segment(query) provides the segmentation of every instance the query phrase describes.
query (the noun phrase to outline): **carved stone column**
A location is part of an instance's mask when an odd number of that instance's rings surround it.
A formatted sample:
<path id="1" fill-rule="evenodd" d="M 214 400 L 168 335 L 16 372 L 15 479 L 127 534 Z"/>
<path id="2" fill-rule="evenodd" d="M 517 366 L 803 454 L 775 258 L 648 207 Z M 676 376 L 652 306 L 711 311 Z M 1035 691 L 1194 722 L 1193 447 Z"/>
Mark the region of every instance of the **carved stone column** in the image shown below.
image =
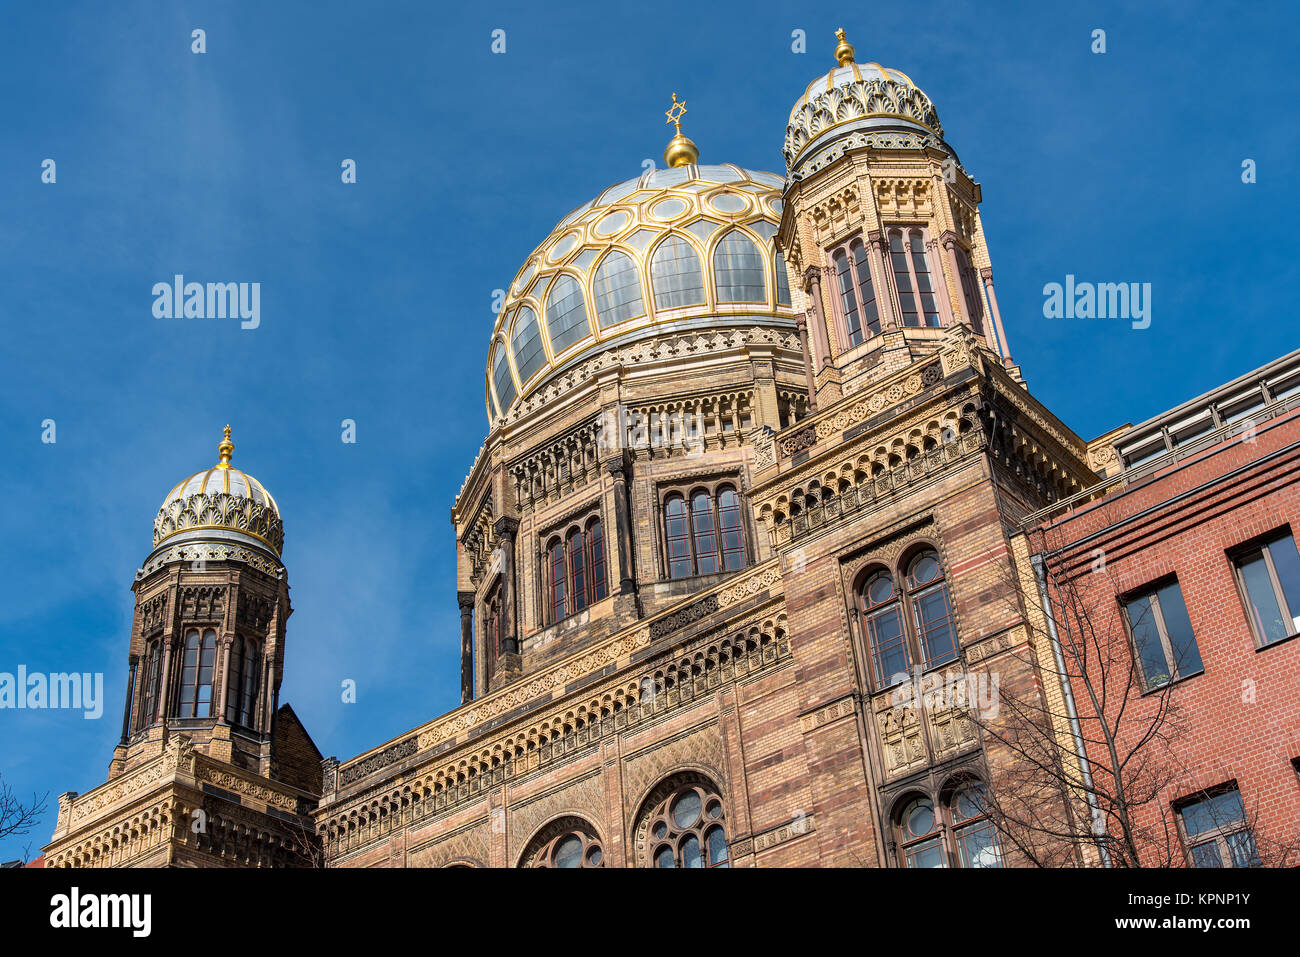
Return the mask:
<path id="1" fill-rule="evenodd" d="M 985 267 L 979 273 L 984 283 L 995 330 L 1000 346 L 1000 353 L 1004 361 L 1010 365 L 1011 359 L 1009 347 L 1003 327 L 993 284 L 991 267 Z"/>
<path id="2" fill-rule="evenodd" d="M 461 616 L 461 694 L 462 704 L 468 703 L 473 697 L 474 676 L 473 671 L 473 611 L 476 595 L 471 591 L 458 591 L 457 595 Z"/>
<path id="3" fill-rule="evenodd" d="M 892 278 L 892 271 L 886 241 L 883 233 L 877 229 L 867 233 L 873 252 L 869 262 L 874 272 L 879 272 L 879 281 L 876 287 L 876 300 L 881 317 L 881 330 L 890 330 L 899 328 L 898 314 L 896 310 Z"/>
<path id="4" fill-rule="evenodd" d="M 809 404 L 810 410 L 815 411 L 817 407 L 816 400 L 816 388 L 808 339 L 806 315 L 800 314 L 795 317 L 804 363 L 805 372 L 808 386 Z"/>
<path id="5" fill-rule="evenodd" d="M 128 743 L 130 732 L 131 716 L 135 698 L 139 660 L 137 656 L 131 655 L 129 659 L 127 692 L 124 710 L 122 732 L 120 744 L 124 745 Z"/>
<path id="6" fill-rule="evenodd" d="M 614 490 L 614 506 L 616 525 L 619 584 L 619 593 L 626 595 L 634 594 L 636 589 L 631 542 L 631 518 L 629 497 L 626 480 L 626 463 L 623 455 L 608 460 L 605 465 L 606 469 L 613 480 Z"/>
<path id="7" fill-rule="evenodd" d="M 821 290 L 821 269 L 814 266 L 807 269 L 805 275 L 812 314 L 809 318 L 813 331 L 813 341 L 817 354 L 815 365 L 822 367 L 831 365 L 831 361 Z"/>
<path id="8" fill-rule="evenodd" d="M 956 240 L 950 231 L 941 236 L 941 242 L 946 254 L 946 268 L 951 271 L 958 297 L 959 309 L 958 318 L 975 328 L 975 319 L 970 313 L 969 305 L 966 298 L 961 267 L 956 252 Z M 945 293 L 948 286 L 945 282 Z"/>

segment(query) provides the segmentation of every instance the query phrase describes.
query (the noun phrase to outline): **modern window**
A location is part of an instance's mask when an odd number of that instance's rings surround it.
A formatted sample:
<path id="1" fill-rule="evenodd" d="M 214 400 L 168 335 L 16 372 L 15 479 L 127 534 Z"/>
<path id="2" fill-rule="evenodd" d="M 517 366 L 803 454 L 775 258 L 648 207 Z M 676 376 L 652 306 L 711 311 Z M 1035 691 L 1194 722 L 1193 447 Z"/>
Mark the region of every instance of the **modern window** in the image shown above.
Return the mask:
<path id="1" fill-rule="evenodd" d="M 216 653 L 216 634 L 214 629 L 203 629 L 201 636 L 199 630 L 191 629 L 186 634 L 183 647 L 180 682 L 180 692 L 175 716 L 183 718 L 206 718 L 212 715 L 212 687 Z"/>
<path id="2" fill-rule="evenodd" d="M 549 539 L 544 554 L 544 591 L 550 623 L 580 612 L 607 596 L 605 545 L 602 524 L 598 517 L 591 517 L 583 523 L 575 523 Z"/>
<path id="3" fill-rule="evenodd" d="M 718 302 L 766 302 L 767 298 L 763 258 L 757 246 L 743 234 L 733 229 L 724 236 L 715 250 L 713 255 L 716 298 Z"/>
<path id="4" fill-rule="evenodd" d="M 881 328 L 876 292 L 871 274 L 867 248 L 861 240 L 855 240 L 832 251 L 831 259 L 835 271 L 841 311 L 846 339 L 849 347 L 860 345 L 867 336 L 880 334 Z"/>
<path id="5" fill-rule="evenodd" d="M 1253 633 L 1260 647 L 1300 632 L 1300 557 L 1293 537 L 1289 530 L 1276 535 L 1236 556 L 1235 567 Z"/>
<path id="6" fill-rule="evenodd" d="M 940 320 L 923 229 L 918 228 L 891 230 L 889 234 L 890 261 L 899 298 L 903 325 L 913 327 L 939 327 Z"/>
<path id="7" fill-rule="evenodd" d="M 645 314 L 642 297 L 640 280 L 635 264 L 627 255 L 617 251 L 611 251 L 596 269 L 593 280 L 593 289 L 598 320 L 602 328 L 611 326 Z"/>
<path id="8" fill-rule="evenodd" d="M 656 309 L 664 310 L 687 306 L 705 304 L 705 295 L 700 258 L 688 242 L 677 236 L 669 236 L 657 246 L 651 259 L 651 277 Z"/>
<path id="9" fill-rule="evenodd" d="M 553 351 L 557 356 L 590 334 L 582 288 L 575 278 L 566 273 L 558 275 L 550 290 L 547 309 L 547 324 Z"/>
<path id="10" fill-rule="evenodd" d="M 937 550 L 926 548 L 910 557 L 899 570 L 878 566 L 867 573 L 857 594 L 877 690 L 905 681 L 915 661 L 926 670 L 954 660 L 959 653 L 947 584 Z"/>
<path id="11" fill-rule="evenodd" d="M 739 496 L 734 486 L 725 483 L 716 486 L 698 487 L 689 492 L 671 491 L 663 497 L 664 533 L 668 576 L 675 579 L 743 569 L 747 563 Z"/>
<path id="12" fill-rule="evenodd" d="M 1129 598 L 1124 606 L 1137 660 L 1143 676 L 1144 689 L 1149 690 L 1202 671 L 1203 665 L 1178 581 L 1172 581 Z"/>
<path id="13" fill-rule="evenodd" d="M 1191 866 L 1199 868 L 1232 868 L 1260 866 L 1255 840 L 1247 823 L 1244 805 L 1239 791 L 1234 784 L 1215 793 L 1208 793 L 1182 805 L 1178 810 L 1179 822 Z"/>
<path id="14" fill-rule="evenodd" d="M 987 814 L 985 785 L 970 779 L 959 784 L 944 802 L 936 802 L 927 795 L 913 795 L 900 802 L 901 809 L 896 818 L 900 862 L 906 868 L 994 868 L 1002 866 L 1001 852 L 996 830 Z"/>
<path id="15" fill-rule="evenodd" d="M 230 648 L 229 682 L 226 692 L 226 720 L 230 723 L 250 728 L 254 727 L 260 659 L 258 643 L 248 638 L 236 637 Z"/>
<path id="16" fill-rule="evenodd" d="M 698 784 L 687 784 L 672 794 L 654 808 L 649 825 L 650 859 L 655 868 L 698 868 L 730 866 L 724 811 L 719 796 L 710 789 Z"/>

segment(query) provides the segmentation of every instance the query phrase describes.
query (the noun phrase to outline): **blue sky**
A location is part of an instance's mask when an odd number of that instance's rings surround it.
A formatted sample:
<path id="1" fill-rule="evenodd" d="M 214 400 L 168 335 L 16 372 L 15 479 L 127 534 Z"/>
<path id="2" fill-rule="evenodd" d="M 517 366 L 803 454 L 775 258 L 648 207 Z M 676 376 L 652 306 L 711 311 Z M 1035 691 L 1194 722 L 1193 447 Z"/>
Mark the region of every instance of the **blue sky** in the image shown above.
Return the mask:
<path id="1" fill-rule="evenodd" d="M 627 4 L 242 3 L 235 2 L 7 4 L 0 11 L 0 317 L 3 321 L 0 433 L 4 446 L 3 572 L 0 576 L 0 670 L 104 672 L 105 716 L 95 722 L 69 711 L 0 711 L 0 773 L 18 792 L 50 792 L 48 815 L 32 835 L 0 843 L 0 861 L 48 841 L 58 793 L 101 784 L 120 730 L 134 574 L 150 550 L 151 521 L 165 493 L 184 476 L 213 463 L 222 425 L 234 426 L 235 462 L 269 487 L 283 511 L 292 603 L 282 700 L 292 703 L 324 753 L 347 758 L 457 705 L 459 681 L 454 539 L 447 512 L 486 431 L 483 374 L 493 295 L 566 212 L 663 153 L 670 92 L 689 101 L 685 128 L 708 161 L 782 172 L 781 143 L 790 103 L 833 63 L 834 28 L 844 26 L 860 58 L 905 70 L 935 101 L 949 139 L 984 192 L 983 214 L 1007 336 L 1031 390 L 1084 438 L 1148 417 L 1294 348 L 1298 156 L 1295 4 L 961 4 L 857 5 L 849 18 L 781 3 Z M 262 324 L 153 318 L 151 286 L 180 272 L 197 281 L 260 281 Z M 1152 283 L 1152 324 L 1043 318 L 1043 286 L 1070 273 L 1082 280 Z M 340 183 L 342 159 L 357 161 L 357 184 Z M 357 421 L 357 444 L 340 442 L 342 419 Z M 192 29 L 206 30 L 207 53 L 190 53 Z M 345 677 L 358 682 L 358 703 L 340 702 Z M 1256 160 L 1258 183 L 1242 184 L 1241 162 Z M 57 161 L 57 183 L 41 183 L 43 159 Z M 793 30 L 807 31 L 808 53 L 791 52 Z M 57 443 L 41 443 L 42 420 L 57 422 Z M 495 28 L 506 30 L 506 54 L 490 53 Z M 1106 30 L 1107 53 L 1089 51 L 1096 28 Z"/>

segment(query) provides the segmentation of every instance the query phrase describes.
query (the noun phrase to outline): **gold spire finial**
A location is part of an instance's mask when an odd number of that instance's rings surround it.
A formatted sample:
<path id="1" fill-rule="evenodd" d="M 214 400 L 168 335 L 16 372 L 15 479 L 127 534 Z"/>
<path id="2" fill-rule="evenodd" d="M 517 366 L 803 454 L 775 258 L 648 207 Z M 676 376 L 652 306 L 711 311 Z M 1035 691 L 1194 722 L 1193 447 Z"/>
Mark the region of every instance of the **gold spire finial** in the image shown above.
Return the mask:
<path id="1" fill-rule="evenodd" d="M 224 427 L 224 436 L 222 442 L 218 445 L 219 463 L 219 467 L 229 467 L 230 461 L 235 447 L 230 437 L 232 432 L 230 424 Z"/>
<path id="2" fill-rule="evenodd" d="M 854 63 L 855 48 L 846 39 L 844 28 L 841 28 L 836 31 L 836 36 L 839 42 L 835 50 L 835 55 L 839 66 L 844 66 Z"/>
<path id="3" fill-rule="evenodd" d="M 672 106 L 666 111 L 667 121 L 675 126 L 675 134 L 664 153 L 665 162 L 670 167 L 686 166 L 697 162 L 699 153 L 695 144 L 681 132 L 681 116 L 687 112 L 685 100 L 678 102 L 675 91 L 672 95 Z"/>

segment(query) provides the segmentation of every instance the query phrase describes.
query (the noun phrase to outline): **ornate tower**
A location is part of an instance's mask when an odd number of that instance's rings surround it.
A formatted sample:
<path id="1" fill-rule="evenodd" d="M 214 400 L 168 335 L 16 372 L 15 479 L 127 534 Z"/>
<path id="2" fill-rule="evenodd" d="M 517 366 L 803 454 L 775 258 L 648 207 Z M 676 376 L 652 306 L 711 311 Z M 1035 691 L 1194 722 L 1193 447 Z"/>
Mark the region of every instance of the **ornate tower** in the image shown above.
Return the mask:
<path id="1" fill-rule="evenodd" d="M 218 463 L 183 480 L 168 493 L 154 521 L 153 550 L 135 578 L 136 612 L 129 654 L 129 697 L 123 720 L 123 736 L 110 766 L 110 779 L 158 755 L 172 732 L 186 732 L 197 750 L 265 776 L 271 769 L 271 739 L 282 676 L 285 626 L 291 611 L 286 572 L 280 560 L 284 528 L 275 501 L 255 478 L 230 465 L 234 449 L 228 425 L 218 449 Z"/>
<path id="2" fill-rule="evenodd" d="M 284 527 L 274 499 L 256 479 L 231 465 L 234 448 L 229 425 L 218 448 L 218 462 L 172 487 L 154 520 L 153 548 L 131 587 L 137 597 L 128 654 L 127 693 L 120 739 L 110 764 L 107 784 L 86 795 L 62 795 L 54 841 L 47 850 L 52 866 L 195 863 L 251 866 L 300 863 L 315 843 L 305 817 L 319 793 L 320 755 L 290 707 L 278 703 L 284 660 L 285 626 L 291 611 L 286 573 L 280 559 Z"/>
<path id="3" fill-rule="evenodd" d="M 839 29 L 835 68 L 810 84 L 791 109 L 783 148 L 788 178 L 778 242 L 803 294 L 801 303 L 810 359 L 810 385 L 820 406 L 862 389 L 936 350 L 954 325 L 966 325 L 1008 368 L 1012 368 L 992 282 L 992 271 L 979 216 L 980 190 L 945 139 L 935 106 L 905 73 L 872 63 L 857 64 L 854 49 Z"/>

